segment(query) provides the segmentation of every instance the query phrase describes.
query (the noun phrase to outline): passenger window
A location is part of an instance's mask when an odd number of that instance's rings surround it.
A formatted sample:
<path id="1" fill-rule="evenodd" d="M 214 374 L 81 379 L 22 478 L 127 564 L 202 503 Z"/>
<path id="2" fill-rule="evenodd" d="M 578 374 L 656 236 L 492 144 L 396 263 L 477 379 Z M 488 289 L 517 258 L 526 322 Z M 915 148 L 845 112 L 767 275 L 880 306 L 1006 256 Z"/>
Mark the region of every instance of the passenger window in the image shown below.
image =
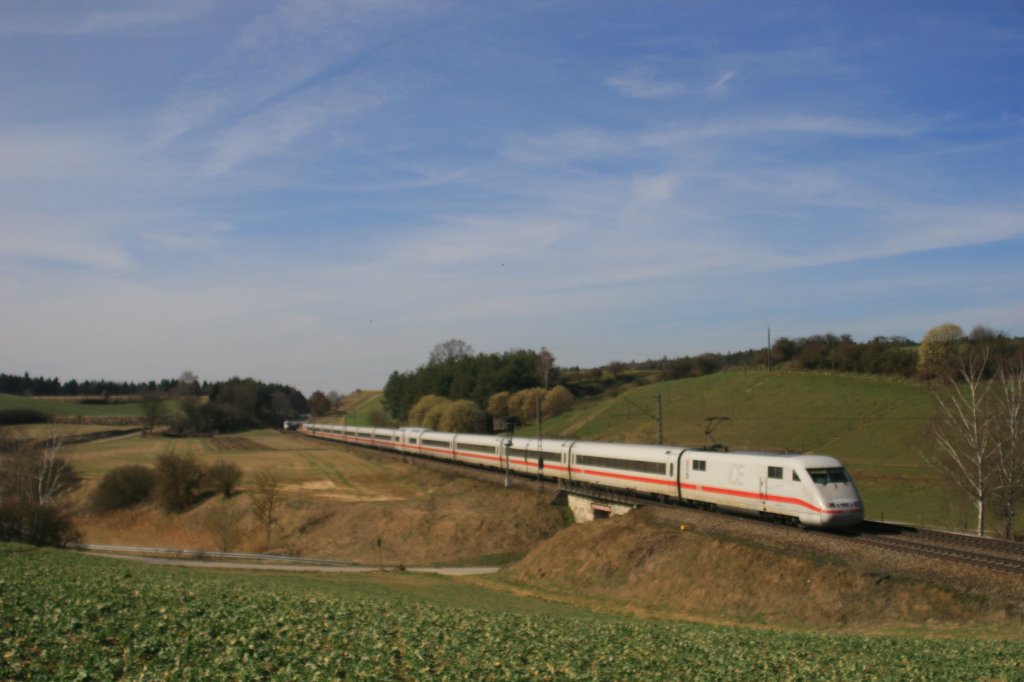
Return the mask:
<path id="1" fill-rule="evenodd" d="M 693 471 L 706 471 L 706 461 L 702 460 L 693 460 Z"/>
<path id="2" fill-rule="evenodd" d="M 768 477 L 774 479 L 783 479 L 783 467 L 776 467 L 768 466 Z"/>

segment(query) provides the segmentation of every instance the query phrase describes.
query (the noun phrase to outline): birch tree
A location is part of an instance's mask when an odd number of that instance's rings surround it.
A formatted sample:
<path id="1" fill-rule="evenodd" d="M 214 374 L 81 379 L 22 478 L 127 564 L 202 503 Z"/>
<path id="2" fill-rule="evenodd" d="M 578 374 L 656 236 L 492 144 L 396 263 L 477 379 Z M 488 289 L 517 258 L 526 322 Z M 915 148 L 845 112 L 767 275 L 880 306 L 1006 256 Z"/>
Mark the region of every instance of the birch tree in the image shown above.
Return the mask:
<path id="1" fill-rule="evenodd" d="M 940 416 L 933 425 L 932 435 L 938 451 L 925 456 L 933 466 L 946 474 L 971 502 L 976 512 L 976 533 L 980 536 L 984 534 L 987 506 L 997 486 L 997 463 L 999 452 L 999 441 L 991 403 L 992 384 L 983 378 L 987 355 L 972 351 L 961 357 L 957 374 L 949 378 L 935 394 Z"/>
<path id="2" fill-rule="evenodd" d="M 995 405 L 997 425 L 997 447 L 996 466 L 998 514 L 1003 521 L 1003 537 L 1012 538 L 1018 505 L 1024 496 L 1024 359 L 1012 365 L 1004 365 L 997 371 L 997 386 L 995 390 Z"/>

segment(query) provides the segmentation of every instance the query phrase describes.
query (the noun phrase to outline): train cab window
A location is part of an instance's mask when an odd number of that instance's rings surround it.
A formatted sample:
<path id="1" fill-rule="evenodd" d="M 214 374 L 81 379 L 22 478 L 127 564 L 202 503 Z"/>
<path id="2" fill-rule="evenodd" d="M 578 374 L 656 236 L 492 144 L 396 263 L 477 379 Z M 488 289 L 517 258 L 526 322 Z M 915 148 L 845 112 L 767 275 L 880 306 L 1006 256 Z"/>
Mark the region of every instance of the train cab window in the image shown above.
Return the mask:
<path id="1" fill-rule="evenodd" d="M 800 482 L 801 480 L 796 470 L 795 469 L 792 473 L 792 480 L 796 482 Z"/>
<path id="2" fill-rule="evenodd" d="M 814 483 L 822 485 L 830 483 L 849 483 L 849 478 L 844 469 L 838 468 L 816 469 L 808 469 L 808 473 Z"/>
<path id="3" fill-rule="evenodd" d="M 768 466 L 768 477 L 774 479 L 783 479 L 783 467 L 778 467 Z"/>
<path id="4" fill-rule="evenodd" d="M 706 460 L 693 460 L 693 471 L 706 471 Z"/>

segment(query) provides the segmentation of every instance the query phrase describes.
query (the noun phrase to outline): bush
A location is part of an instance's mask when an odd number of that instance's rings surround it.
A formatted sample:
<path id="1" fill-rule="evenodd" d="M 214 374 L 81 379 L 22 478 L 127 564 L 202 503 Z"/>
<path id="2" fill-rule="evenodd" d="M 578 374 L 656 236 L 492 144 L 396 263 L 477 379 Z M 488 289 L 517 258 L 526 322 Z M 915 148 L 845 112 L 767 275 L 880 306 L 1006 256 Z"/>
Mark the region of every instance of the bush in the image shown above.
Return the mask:
<path id="1" fill-rule="evenodd" d="M 71 517 L 64 505 L 54 502 L 36 504 L 23 500 L 5 500 L 0 506 L 0 539 L 18 541 L 39 545 L 61 545 L 79 541 L 79 535 L 73 525 Z"/>
<path id="2" fill-rule="evenodd" d="M 188 508 L 197 498 L 204 475 L 204 470 L 200 463 L 191 455 L 184 456 L 172 454 L 164 454 L 157 459 L 156 470 L 156 494 L 161 505 L 167 512 L 181 512 Z"/>
<path id="3" fill-rule="evenodd" d="M 205 485 L 215 492 L 219 492 L 226 498 L 231 497 L 242 477 L 242 472 L 241 468 L 234 464 L 221 460 L 210 467 L 205 473 Z"/>
<path id="4" fill-rule="evenodd" d="M 59 446 L 44 448 L 9 430 L 0 430 L 0 540 L 14 540 L 41 545 L 52 544 L 58 545 L 75 540 L 77 536 L 66 508 L 66 499 L 63 494 L 77 485 L 80 479 L 72 466 L 58 454 Z"/>
<path id="5" fill-rule="evenodd" d="M 139 465 L 126 465 L 111 470 L 103 478 L 90 497 L 90 507 L 97 512 L 105 512 L 128 507 L 141 503 L 149 498 L 154 488 L 156 481 L 156 473 L 150 468 Z"/>
<path id="6" fill-rule="evenodd" d="M 15 408 L 13 409 L 0 410 L 0 426 L 24 424 L 45 423 L 49 421 L 49 416 L 39 411 L 30 409 Z"/>

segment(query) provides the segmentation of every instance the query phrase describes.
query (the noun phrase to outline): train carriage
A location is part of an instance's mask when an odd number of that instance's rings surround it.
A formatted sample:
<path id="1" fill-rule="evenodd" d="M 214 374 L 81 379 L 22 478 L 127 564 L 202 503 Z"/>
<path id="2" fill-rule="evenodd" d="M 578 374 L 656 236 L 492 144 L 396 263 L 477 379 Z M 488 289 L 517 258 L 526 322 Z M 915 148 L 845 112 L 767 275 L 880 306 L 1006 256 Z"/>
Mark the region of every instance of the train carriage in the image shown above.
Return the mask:
<path id="1" fill-rule="evenodd" d="M 419 453 L 423 455 L 438 459 L 447 460 L 455 460 L 455 454 L 454 442 L 457 434 L 432 431 L 426 431 L 420 434 L 419 443 Z"/>
<path id="2" fill-rule="evenodd" d="M 683 449 L 669 446 L 621 444 L 579 441 L 572 444 L 569 470 L 571 481 L 619 488 L 642 493 L 676 497 L 678 493 L 676 468 Z"/>
<path id="3" fill-rule="evenodd" d="M 559 439 L 542 439 L 524 438 L 520 437 L 505 441 L 510 468 L 514 471 L 526 474 L 543 476 L 549 478 L 569 479 L 569 452 L 575 441 Z"/>

